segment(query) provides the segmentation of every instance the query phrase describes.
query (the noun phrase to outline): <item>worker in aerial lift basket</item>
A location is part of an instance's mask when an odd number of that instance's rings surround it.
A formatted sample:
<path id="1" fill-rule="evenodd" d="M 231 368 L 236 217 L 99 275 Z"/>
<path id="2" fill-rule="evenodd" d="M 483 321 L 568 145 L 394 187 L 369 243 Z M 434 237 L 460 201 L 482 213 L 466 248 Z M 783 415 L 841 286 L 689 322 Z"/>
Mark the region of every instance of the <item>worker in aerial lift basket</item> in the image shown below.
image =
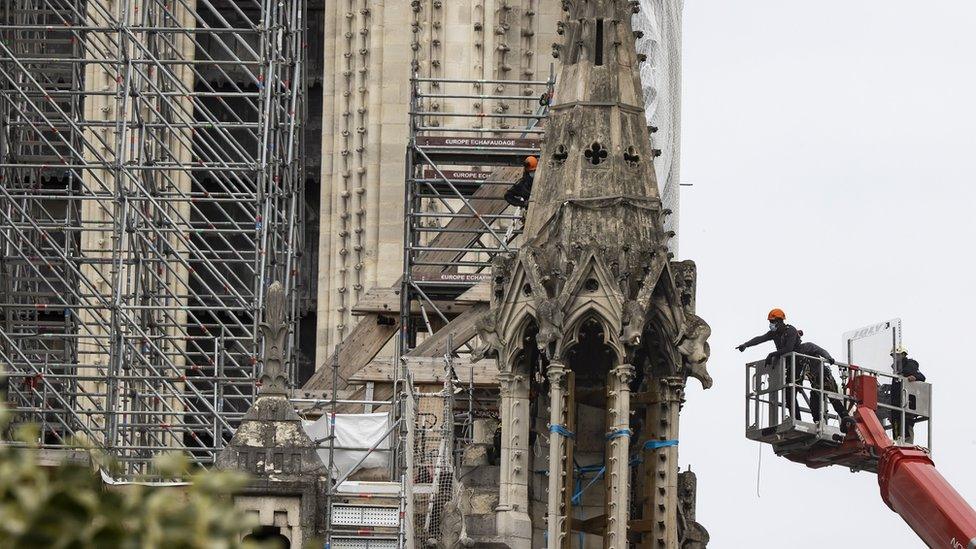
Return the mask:
<path id="1" fill-rule="evenodd" d="M 794 352 L 799 352 L 800 338 L 797 328 L 785 323 L 785 314 L 782 309 L 776 308 L 768 313 L 769 331 L 746 342 L 736 347 L 742 353 L 747 348 L 769 341 L 774 341 L 776 350 L 768 355 L 766 359 L 766 365 L 772 364 L 782 356 Z M 800 404 L 798 396 L 792 387 L 787 389 L 786 402 L 794 404 L 795 415 L 796 419 L 800 419 Z M 802 370 L 798 367 L 794 372 L 787 371 L 787 382 L 792 385 L 797 380 L 802 379 Z"/>
<path id="2" fill-rule="evenodd" d="M 823 348 L 811 342 L 802 342 L 798 345 L 797 352 L 802 355 L 797 357 L 797 378 L 801 378 L 804 374 L 815 390 L 811 392 L 811 401 L 810 406 L 814 421 L 821 421 L 821 408 L 822 398 L 818 397 L 821 387 L 826 392 L 839 393 L 838 385 L 828 365 L 836 364 L 834 358 Z M 837 398 L 828 398 L 832 407 L 838 415 L 843 426 L 850 414 L 844 405 L 842 400 Z M 798 334 L 802 339 L 803 332 L 799 330 Z M 823 361 L 808 357 L 815 357 L 823 359 Z"/>
<path id="3" fill-rule="evenodd" d="M 535 174 L 538 164 L 538 158 L 534 156 L 527 156 L 524 161 L 524 167 L 522 176 L 519 181 L 512 186 L 504 195 L 505 200 L 511 205 L 521 208 L 527 208 L 532 189 Z"/>
<path id="4" fill-rule="evenodd" d="M 901 378 L 896 378 L 891 385 L 891 405 L 899 408 L 903 405 L 902 400 L 902 378 L 910 382 L 921 381 L 926 381 L 926 377 L 920 370 L 919 362 L 907 356 L 907 348 L 900 346 L 891 353 L 893 361 L 892 369 L 896 374 L 900 374 Z M 919 418 L 916 414 L 905 413 L 905 426 L 904 441 L 910 443 L 914 441 L 914 426 Z M 901 414 L 896 411 L 892 411 L 893 438 L 901 437 Z M 913 408 L 912 396 L 907 404 Z"/>

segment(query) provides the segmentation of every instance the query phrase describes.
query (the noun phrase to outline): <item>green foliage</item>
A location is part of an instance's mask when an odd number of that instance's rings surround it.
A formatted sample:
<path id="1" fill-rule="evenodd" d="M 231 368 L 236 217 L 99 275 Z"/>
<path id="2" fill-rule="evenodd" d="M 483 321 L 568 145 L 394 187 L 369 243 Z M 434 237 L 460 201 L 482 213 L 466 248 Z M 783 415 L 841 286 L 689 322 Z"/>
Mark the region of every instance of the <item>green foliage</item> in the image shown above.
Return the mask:
<path id="1" fill-rule="evenodd" d="M 0 444 L 0 548 L 202 548 L 210 549 L 258 547 L 255 543 L 240 543 L 241 536 L 252 530 L 256 523 L 234 508 L 229 495 L 247 481 L 241 474 L 222 471 L 190 471 L 188 462 L 183 456 L 175 454 L 162 455 L 154 461 L 155 468 L 166 477 L 186 478 L 190 485 L 177 487 L 151 487 L 138 485 L 106 486 L 92 466 L 87 464 L 66 463 L 52 467 L 41 467 L 38 462 L 38 450 L 31 444 L 37 437 L 30 429 L 20 428 L 13 438 L 21 444 Z M 5 411 L 0 408 L 0 433 L 10 423 Z M 100 456 L 92 452 L 93 462 L 103 464 Z"/>

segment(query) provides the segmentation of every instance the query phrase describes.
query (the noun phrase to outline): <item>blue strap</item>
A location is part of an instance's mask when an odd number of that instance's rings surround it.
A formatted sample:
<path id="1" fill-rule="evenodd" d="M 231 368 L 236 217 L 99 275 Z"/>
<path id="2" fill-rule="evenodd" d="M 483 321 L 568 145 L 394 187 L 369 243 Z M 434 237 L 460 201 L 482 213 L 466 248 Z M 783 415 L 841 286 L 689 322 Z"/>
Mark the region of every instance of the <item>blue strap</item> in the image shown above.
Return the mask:
<path id="1" fill-rule="evenodd" d="M 580 505 L 581 498 L 583 493 L 598 480 L 602 477 L 605 471 L 605 466 L 600 468 L 596 475 L 590 481 L 587 485 L 578 490 L 571 498 L 571 503 L 576 506 Z"/>
<path id="2" fill-rule="evenodd" d="M 568 430 L 564 425 L 555 424 L 550 426 L 550 432 L 553 433 L 558 434 L 566 438 L 575 438 L 575 433 Z"/>
<path id="3" fill-rule="evenodd" d="M 620 429 L 607 434 L 605 439 L 610 440 L 622 437 L 628 437 L 632 436 L 632 431 L 629 429 Z"/>
<path id="4" fill-rule="evenodd" d="M 654 450 L 668 447 L 677 446 L 679 442 L 678 440 L 647 440 L 643 446 L 643 450 Z"/>

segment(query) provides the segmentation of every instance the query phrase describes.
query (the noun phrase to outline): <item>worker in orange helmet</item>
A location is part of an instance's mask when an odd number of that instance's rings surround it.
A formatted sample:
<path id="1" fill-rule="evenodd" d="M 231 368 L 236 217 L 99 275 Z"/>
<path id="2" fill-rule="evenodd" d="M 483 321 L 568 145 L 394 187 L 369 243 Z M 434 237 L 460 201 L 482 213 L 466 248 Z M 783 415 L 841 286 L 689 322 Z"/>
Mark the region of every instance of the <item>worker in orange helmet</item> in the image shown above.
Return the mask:
<path id="1" fill-rule="evenodd" d="M 524 167 L 522 176 L 519 181 L 510 188 L 504 195 L 505 200 L 511 205 L 520 208 L 527 208 L 532 189 L 534 178 L 538 165 L 538 158 L 534 156 L 529 156 L 524 159 Z"/>
<path id="2" fill-rule="evenodd" d="M 767 364 L 771 364 L 775 360 L 786 354 L 797 351 L 800 343 L 800 337 L 796 328 L 791 325 L 785 323 L 785 314 L 782 309 L 776 308 L 768 313 L 769 331 L 746 342 L 736 347 L 741 352 L 750 347 L 769 341 L 773 341 L 777 350 L 769 354 L 766 360 Z"/>
<path id="3" fill-rule="evenodd" d="M 769 341 L 774 341 L 776 350 L 768 355 L 766 359 L 766 364 L 771 364 L 785 354 L 799 351 L 800 337 L 797 328 L 785 323 L 786 315 L 782 309 L 774 308 L 768 313 L 769 331 L 746 342 L 736 347 L 741 352 L 750 347 Z M 786 402 L 795 402 L 796 419 L 800 419 L 799 406 L 799 400 L 793 389 L 787 389 Z M 802 380 L 802 371 L 791 372 L 797 380 Z"/>

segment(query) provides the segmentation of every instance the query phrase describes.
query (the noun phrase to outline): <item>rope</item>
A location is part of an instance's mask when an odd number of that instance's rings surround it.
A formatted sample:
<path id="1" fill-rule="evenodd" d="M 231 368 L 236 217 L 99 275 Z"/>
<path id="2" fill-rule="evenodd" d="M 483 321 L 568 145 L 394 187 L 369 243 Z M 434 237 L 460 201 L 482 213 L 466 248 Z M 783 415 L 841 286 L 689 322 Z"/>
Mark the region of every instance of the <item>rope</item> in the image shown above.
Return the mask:
<path id="1" fill-rule="evenodd" d="M 756 491 L 757 498 L 761 498 L 760 489 L 761 474 L 762 452 L 762 443 L 758 443 L 759 453 L 758 452 L 757 468 Z"/>
<path id="2" fill-rule="evenodd" d="M 575 438 L 575 433 L 569 430 L 563 425 L 555 424 L 550 426 L 550 432 L 560 435 L 566 438 Z"/>

